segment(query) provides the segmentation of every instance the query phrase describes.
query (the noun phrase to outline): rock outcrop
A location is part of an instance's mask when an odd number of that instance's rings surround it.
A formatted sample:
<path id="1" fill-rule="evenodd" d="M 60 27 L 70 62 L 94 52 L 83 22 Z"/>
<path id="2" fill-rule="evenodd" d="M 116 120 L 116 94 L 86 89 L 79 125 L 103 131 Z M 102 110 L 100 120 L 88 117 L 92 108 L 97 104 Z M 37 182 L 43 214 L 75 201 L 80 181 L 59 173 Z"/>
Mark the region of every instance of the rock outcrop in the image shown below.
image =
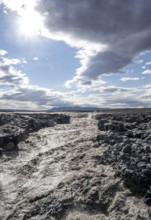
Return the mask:
<path id="1" fill-rule="evenodd" d="M 151 113 L 136 113 L 134 114 L 118 114 L 114 115 L 112 114 L 102 115 L 98 117 L 99 121 L 98 126 L 99 130 L 101 131 L 98 137 L 99 144 L 107 144 L 108 146 L 107 150 L 98 158 L 98 162 L 102 164 L 109 164 L 113 166 L 117 176 L 123 179 L 125 184 L 133 193 L 139 196 L 143 196 L 145 201 L 149 205 L 151 205 L 151 137 L 151 126 L 150 128 L 151 120 Z"/>
<path id="2" fill-rule="evenodd" d="M 2 152 L 4 151 L 17 150 L 17 145 L 22 141 L 28 138 L 28 137 L 31 132 L 35 132 L 43 128 L 47 127 L 51 127 L 55 125 L 56 124 L 69 123 L 70 121 L 70 117 L 64 114 L 15 114 L 11 113 L 9 114 L 0 114 L 0 154 L 4 153 Z"/>

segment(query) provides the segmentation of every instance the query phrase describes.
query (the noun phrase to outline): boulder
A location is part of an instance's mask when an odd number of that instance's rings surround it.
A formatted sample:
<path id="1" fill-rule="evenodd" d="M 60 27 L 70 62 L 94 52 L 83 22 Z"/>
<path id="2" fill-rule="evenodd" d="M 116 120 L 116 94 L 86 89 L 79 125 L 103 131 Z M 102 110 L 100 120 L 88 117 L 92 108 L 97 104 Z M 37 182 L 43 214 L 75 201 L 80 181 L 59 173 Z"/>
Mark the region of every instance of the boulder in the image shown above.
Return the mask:
<path id="1" fill-rule="evenodd" d="M 124 123 L 115 121 L 111 121 L 109 123 L 105 123 L 104 125 L 104 128 L 107 132 L 108 130 L 115 131 L 122 131 L 120 132 L 125 131 Z"/>
<path id="2" fill-rule="evenodd" d="M 131 145 L 127 144 L 123 149 L 123 152 L 126 153 L 130 154 L 132 150 Z"/>

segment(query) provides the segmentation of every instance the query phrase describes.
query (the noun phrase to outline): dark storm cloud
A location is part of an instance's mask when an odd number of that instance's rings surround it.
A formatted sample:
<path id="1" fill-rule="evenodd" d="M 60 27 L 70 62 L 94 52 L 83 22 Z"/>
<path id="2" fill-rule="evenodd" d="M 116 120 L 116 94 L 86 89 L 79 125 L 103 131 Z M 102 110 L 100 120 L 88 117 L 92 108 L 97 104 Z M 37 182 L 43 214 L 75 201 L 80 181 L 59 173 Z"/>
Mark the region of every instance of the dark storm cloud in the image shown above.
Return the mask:
<path id="1" fill-rule="evenodd" d="M 90 62 L 89 62 L 87 66 L 86 75 L 90 77 L 91 79 L 95 79 L 102 73 L 110 73 L 125 72 L 120 69 L 124 68 L 122 67 L 130 63 L 132 59 L 130 56 L 128 58 L 126 55 L 122 55 L 116 54 L 117 53 L 111 51 L 107 51 L 107 52 L 97 54 L 96 56 L 92 57 Z"/>
<path id="2" fill-rule="evenodd" d="M 151 34 L 151 15 L 150 11 L 151 7 L 151 0 L 83 0 L 85 1 L 77 0 L 41 0 L 39 4 L 38 10 L 42 13 L 45 18 L 45 24 L 51 33 L 58 35 L 62 40 L 69 41 L 63 38 L 68 35 L 70 39 L 77 42 L 81 40 L 102 45 L 102 44 L 107 46 L 106 52 L 100 51 L 90 58 L 85 67 L 79 74 L 87 79 L 95 79 L 100 75 L 104 73 L 116 72 L 120 72 L 123 67 L 132 62 L 133 58 L 141 52 L 151 49 L 151 42 L 150 38 Z M 83 45 L 84 48 L 87 45 Z"/>

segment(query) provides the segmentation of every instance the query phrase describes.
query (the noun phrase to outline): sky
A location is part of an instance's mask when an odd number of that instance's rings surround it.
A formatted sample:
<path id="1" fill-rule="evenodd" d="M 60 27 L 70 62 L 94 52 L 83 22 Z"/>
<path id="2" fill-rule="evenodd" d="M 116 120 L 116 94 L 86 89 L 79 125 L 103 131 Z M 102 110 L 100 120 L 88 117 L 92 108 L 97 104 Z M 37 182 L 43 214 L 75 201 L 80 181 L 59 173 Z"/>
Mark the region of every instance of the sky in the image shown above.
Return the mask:
<path id="1" fill-rule="evenodd" d="M 0 0 L 0 105 L 0 109 L 41 110 L 50 109 L 54 107 L 71 107 L 75 106 L 107 108 L 151 108 L 151 15 L 150 11 L 151 5 L 151 0 L 92 0 L 16 0 Z"/>

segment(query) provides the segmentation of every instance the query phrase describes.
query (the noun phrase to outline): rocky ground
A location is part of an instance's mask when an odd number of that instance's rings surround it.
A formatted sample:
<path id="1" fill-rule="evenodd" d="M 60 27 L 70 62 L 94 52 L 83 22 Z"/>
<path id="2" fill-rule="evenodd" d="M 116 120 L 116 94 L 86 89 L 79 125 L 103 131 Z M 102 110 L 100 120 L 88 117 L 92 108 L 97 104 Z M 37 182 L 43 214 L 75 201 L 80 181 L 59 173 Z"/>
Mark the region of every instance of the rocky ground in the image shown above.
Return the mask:
<path id="1" fill-rule="evenodd" d="M 0 219 L 11 220 L 73 220 L 151 220 L 151 122 L 151 113 L 144 112 L 124 113 L 112 112 L 110 113 L 78 113 L 56 114 L 45 115 L 37 114 L 29 115 L 7 114 L 1 114 L 0 121 L 1 136 L 0 179 Z M 14 134 L 19 130 L 23 131 L 23 138 L 19 138 L 14 143 Z"/>
<path id="2" fill-rule="evenodd" d="M 24 140 L 27 139 L 30 133 L 35 132 L 43 128 L 47 127 L 51 127 L 55 125 L 55 124 L 68 123 L 70 122 L 70 116 L 65 115 L 61 114 L 34 114 L 35 113 L 27 114 L 11 114 L 7 113 L 9 114 L 0 114 L 0 154 L 11 152 L 14 150 L 18 151 L 18 143 L 19 143 Z"/>

